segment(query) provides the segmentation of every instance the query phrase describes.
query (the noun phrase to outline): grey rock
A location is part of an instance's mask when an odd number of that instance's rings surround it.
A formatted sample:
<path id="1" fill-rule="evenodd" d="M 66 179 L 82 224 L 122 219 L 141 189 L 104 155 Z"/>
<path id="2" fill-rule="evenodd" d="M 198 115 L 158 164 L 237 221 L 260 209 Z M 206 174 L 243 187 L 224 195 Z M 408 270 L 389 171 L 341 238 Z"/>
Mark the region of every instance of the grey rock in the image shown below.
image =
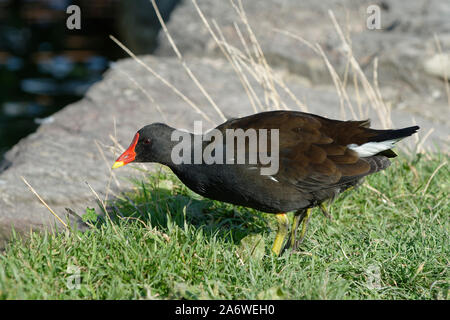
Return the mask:
<path id="1" fill-rule="evenodd" d="M 23 139 L 6 154 L 6 161 L 1 165 L 0 182 L 0 240 L 4 241 L 9 238 L 12 225 L 19 232 L 25 234 L 30 230 L 61 229 L 61 225 L 36 198 L 19 177 L 23 176 L 58 215 L 66 219 L 66 207 L 82 215 L 88 207 L 94 207 L 100 212 L 96 198 L 86 183 L 87 181 L 103 200 L 108 193 L 110 200 L 122 192 L 132 190 L 133 186 L 129 181 L 130 177 L 142 178 L 142 171 L 137 170 L 141 165 L 133 164 L 114 171 L 115 179 L 110 178 L 110 167 L 117 156 L 108 148 L 113 145 L 110 135 L 115 135 L 120 144 L 126 147 L 137 130 L 146 124 L 165 121 L 154 104 L 148 99 L 149 95 L 157 102 L 171 126 L 192 131 L 194 120 L 202 120 L 202 116 L 191 109 L 183 100 L 136 62 L 129 59 L 118 62 L 105 76 L 104 80 L 93 86 L 82 100 L 53 115 L 54 121 L 42 124 L 36 132 Z M 186 62 L 227 117 L 245 116 L 253 113 L 250 102 L 233 69 L 223 59 L 192 58 Z M 177 59 L 148 56 L 144 61 L 181 91 L 212 119 L 213 123 L 204 122 L 204 130 L 212 128 L 214 124 L 220 124 L 222 120 L 183 69 Z M 293 93 L 308 106 L 310 112 L 333 118 L 351 119 L 350 114 L 342 115 L 339 106 L 339 98 L 332 86 L 315 87 L 307 86 L 302 78 L 279 70 L 275 70 L 288 84 Z M 416 120 L 424 131 L 435 127 L 434 138 L 439 139 L 443 132 L 448 132 L 448 124 L 437 124 L 417 113 Z M 412 125 L 404 111 L 393 110 L 393 116 L 396 126 Z M 381 125 L 372 109 L 368 114 L 376 128 Z M 297 109 L 284 92 L 279 94 L 291 109 Z M 123 72 L 128 74 L 148 93 L 143 93 Z M 255 92 L 262 98 L 263 90 L 255 85 Z M 70 215 L 71 223 L 81 226 L 80 222 Z M 106 162 L 96 144 L 96 140 L 105 154 Z M 147 165 L 149 171 L 157 165 Z"/>
<path id="2" fill-rule="evenodd" d="M 149 0 L 133 0 L 135 1 L 119 0 L 118 5 L 117 14 L 118 28 L 121 38 L 134 53 L 139 55 L 151 53 L 156 48 L 157 42 L 157 37 L 160 25 L 151 3 Z M 164 20 L 168 20 L 173 9 L 180 0 L 156 0 L 156 3 Z"/>
<path id="3" fill-rule="evenodd" d="M 315 1 L 268 0 L 264 1 L 242 1 L 250 24 L 271 66 L 279 66 L 309 79 L 316 84 L 331 83 L 328 71 L 317 54 L 307 46 L 275 30 L 280 29 L 300 36 L 312 44 L 316 43 L 321 46 L 336 69 L 343 72 L 347 63 L 341 43 L 327 11 L 332 11 L 344 32 L 349 32 L 354 53 L 368 75 L 372 76 L 372 63 L 375 56 L 379 58 L 379 81 L 381 86 L 387 85 L 408 86 L 414 91 L 431 92 L 436 83 L 433 78 L 428 77 L 421 66 L 426 58 L 436 50 L 434 34 L 438 34 L 444 46 L 449 44 L 450 26 L 450 2 L 437 0 L 407 2 L 388 0 L 374 2 L 370 0 L 351 0 L 337 1 L 333 0 Z M 221 56 L 220 51 L 205 27 L 191 1 L 188 0 L 176 8 L 168 25 L 168 29 L 182 53 L 187 56 Z M 232 24 L 236 21 L 245 35 L 245 29 L 229 1 L 218 1 L 198 0 L 199 6 L 209 21 L 216 20 L 228 41 L 237 47 L 241 47 L 239 38 Z M 371 30 L 367 28 L 367 8 L 371 5 L 377 5 L 380 10 L 381 30 Z M 164 33 L 159 33 L 160 44 L 154 54 L 164 56 L 175 55 Z"/>
<path id="4" fill-rule="evenodd" d="M 449 108 L 442 75 L 441 59 L 436 60 L 437 51 L 433 34 L 438 34 L 444 52 L 450 45 L 450 1 L 380 1 L 382 30 L 368 30 L 366 26 L 366 8 L 374 3 L 369 0 L 315 1 L 268 0 L 264 1 L 243 1 L 248 18 L 270 64 L 297 97 L 308 106 L 310 112 L 337 119 L 354 119 L 348 111 L 341 113 L 339 99 L 326 66 L 312 49 L 274 30 L 281 29 L 299 35 L 311 43 L 319 43 L 336 69 L 342 74 L 347 63 L 342 46 L 328 15 L 328 10 L 332 10 L 343 29 L 351 31 L 352 48 L 367 75 L 371 78 L 373 57 L 378 55 L 379 67 L 378 74 L 381 93 L 386 104 L 391 105 L 394 127 L 408 126 L 415 122 L 421 126 L 421 136 L 432 130 L 426 145 L 431 147 L 434 142 L 443 152 L 448 152 Z M 69 106 L 52 116 L 52 121 L 43 121 L 37 132 L 23 139 L 6 154 L 5 159 L 0 165 L 0 243 L 4 243 L 10 237 L 12 225 L 20 234 L 27 234 L 29 230 L 61 230 L 61 225 L 39 201 L 21 180 L 22 175 L 59 216 L 82 228 L 83 224 L 72 216 L 67 217 L 65 208 L 70 208 L 81 216 L 88 207 L 95 207 L 100 212 L 96 199 L 86 182 L 97 192 L 101 199 L 112 199 L 121 193 L 133 189 L 128 177 L 144 178 L 139 165 L 129 165 L 111 173 L 110 167 L 118 154 L 112 151 L 113 143 L 109 135 L 115 135 L 122 146 L 126 147 L 137 130 L 146 124 L 168 120 L 168 125 L 192 131 L 194 120 L 202 120 L 202 116 L 191 109 L 188 104 L 136 62 L 128 59 L 119 62 L 105 75 L 104 80 L 93 86 L 82 100 Z M 186 0 L 173 13 L 168 27 L 188 64 L 227 118 L 253 114 L 250 102 L 236 75 L 204 27 L 190 1 Z M 164 34 L 160 34 L 160 46 L 157 50 L 157 57 L 144 57 L 144 61 L 182 92 L 212 119 L 212 123 L 204 122 L 204 131 L 223 121 L 218 115 L 175 58 Z M 228 41 L 242 48 L 232 23 L 239 20 L 228 1 L 198 1 L 207 19 L 216 19 Z M 382 127 L 374 109 L 368 109 L 368 100 L 364 93 L 360 92 L 363 109 L 369 111 L 361 118 L 370 117 L 374 127 Z M 145 51 L 150 44 L 142 39 L 132 42 L 145 34 L 140 34 L 133 38 L 128 38 L 135 49 Z M 279 94 L 289 108 L 298 110 L 297 106 L 283 91 Z M 354 88 L 349 85 L 348 90 L 353 106 L 357 106 L 358 98 Z M 256 94 L 260 97 L 264 96 L 263 90 L 253 81 Z M 123 72 L 129 74 L 147 93 L 142 92 Z M 135 22 L 138 29 L 147 18 L 141 15 Z M 417 145 L 414 137 L 404 142 L 402 146 Z M 165 118 L 157 111 L 156 102 L 163 111 Z M 144 165 L 150 171 L 157 165 Z"/>
<path id="5" fill-rule="evenodd" d="M 432 57 L 428 59 L 424 62 L 424 67 L 425 71 L 431 75 L 436 76 L 448 81 L 448 80 L 450 76 L 450 54 L 446 54 L 442 53 L 441 54 L 437 54 Z"/>
<path id="6" fill-rule="evenodd" d="M 342 79 L 348 63 L 346 53 L 329 15 L 329 11 L 333 12 L 344 33 L 351 39 L 352 52 L 360 64 L 368 79 L 372 82 L 375 56 L 378 62 L 378 83 L 386 103 L 391 106 L 397 122 L 410 122 L 412 118 L 425 120 L 432 123 L 435 131 L 431 136 L 443 143 L 446 151 L 449 140 L 450 99 L 447 95 L 445 85 L 442 80 L 443 60 L 432 60 L 438 52 L 435 36 L 436 34 L 445 53 L 450 46 L 450 2 L 437 0 L 411 1 L 407 2 L 390 0 L 376 1 L 367 0 L 317 1 L 265 0 L 267 1 L 242 1 L 249 23 L 255 34 L 270 65 L 301 77 L 314 86 L 328 86 L 334 83 L 322 58 L 308 46 L 276 30 L 284 30 L 301 37 L 312 44 L 319 44 Z M 183 4 L 176 8 L 167 27 L 174 40 L 184 57 L 215 57 L 224 59 L 223 55 L 200 18 L 191 0 L 186 0 Z M 197 0 L 199 6 L 211 25 L 213 20 L 219 25 L 227 41 L 243 51 L 241 42 L 233 24 L 236 22 L 245 36 L 246 29 L 229 1 L 219 1 Z M 368 14 L 367 10 L 370 5 L 377 5 L 380 10 L 381 29 L 370 30 L 367 26 Z M 160 56 L 173 56 L 174 52 L 165 34 L 160 32 L 160 44 L 155 53 Z M 351 77 L 348 82 L 349 87 L 354 86 Z"/>

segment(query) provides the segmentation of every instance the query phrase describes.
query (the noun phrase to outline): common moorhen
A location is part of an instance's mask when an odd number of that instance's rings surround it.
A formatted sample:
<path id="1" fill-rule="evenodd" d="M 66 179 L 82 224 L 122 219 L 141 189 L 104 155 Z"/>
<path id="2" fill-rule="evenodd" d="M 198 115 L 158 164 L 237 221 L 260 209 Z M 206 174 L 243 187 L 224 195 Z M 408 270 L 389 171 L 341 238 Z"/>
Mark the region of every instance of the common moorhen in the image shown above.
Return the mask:
<path id="1" fill-rule="evenodd" d="M 208 198 L 248 207 L 269 213 L 275 213 L 278 223 L 278 230 L 272 249 L 276 256 L 280 254 L 284 241 L 287 237 L 289 224 L 286 212 L 295 211 L 289 239 L 284 248 L 295 247 L 303 240 L 312 209 L 318 205 L 327 216 L 324 202 L 332 200 L 340 193 L 359 184 L 365 176 L 387 168 L 390 164 L 389 158 L 397 156 L 391 149 L 397 141 L 416 132 L 420 128 L 416 126 L 395 130 L 378 130 L 369 128 L 369 121 L 342 121 L 329 119 L 317 115 L 293 111 L 270 111 L 230 120 L 220 125 L 213 130 L 204 134 L 194 134 L 177 130 L 161 123 L 155 123 L 145 126 L 136 133 L 130 147 L 116 160 L 113 169 L 131 162 L 157 162 L 169 167 L 185 185 L 197 193 Z M 296 229 L 303 222 L 300 238 L 296 241 Z"/>

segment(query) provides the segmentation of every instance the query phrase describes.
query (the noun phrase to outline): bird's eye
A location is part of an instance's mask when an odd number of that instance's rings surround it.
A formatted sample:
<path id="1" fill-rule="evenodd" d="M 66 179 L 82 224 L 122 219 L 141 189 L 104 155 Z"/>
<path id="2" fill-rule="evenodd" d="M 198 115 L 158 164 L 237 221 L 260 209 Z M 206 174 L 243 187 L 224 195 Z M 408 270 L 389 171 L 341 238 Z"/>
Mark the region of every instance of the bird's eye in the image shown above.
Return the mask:
<path id="1" fill-rule="evenodd" d="M 147 145 L 151 143 L 151 139 L 147 138 L 142 142 Z"/>

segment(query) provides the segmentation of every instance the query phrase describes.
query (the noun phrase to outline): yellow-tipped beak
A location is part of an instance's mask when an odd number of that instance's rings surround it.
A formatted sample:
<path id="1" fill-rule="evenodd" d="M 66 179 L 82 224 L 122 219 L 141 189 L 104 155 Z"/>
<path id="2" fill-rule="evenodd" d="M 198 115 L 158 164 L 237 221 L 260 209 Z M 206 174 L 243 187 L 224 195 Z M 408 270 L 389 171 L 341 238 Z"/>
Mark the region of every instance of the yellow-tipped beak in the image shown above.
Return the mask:
<path id="1" fill-rule="evenodd" d="M 119 156 L 115 162 L 112 167 L 112 169 L 115 169 L 123 166 L 135 160 L 136 155 L 135 148 L 138 142 L 139 138 L 139 133 L 136 133 L 131 144 L 128 148 L 128 149 L 124 151 L 122 155 Z"/>
<path id="2" fill-rule="evenodd" d="M 126 164 L 122 161 L 117 161 L 113 164 L 112 169 L 115 169 L 123 166 Z"/>

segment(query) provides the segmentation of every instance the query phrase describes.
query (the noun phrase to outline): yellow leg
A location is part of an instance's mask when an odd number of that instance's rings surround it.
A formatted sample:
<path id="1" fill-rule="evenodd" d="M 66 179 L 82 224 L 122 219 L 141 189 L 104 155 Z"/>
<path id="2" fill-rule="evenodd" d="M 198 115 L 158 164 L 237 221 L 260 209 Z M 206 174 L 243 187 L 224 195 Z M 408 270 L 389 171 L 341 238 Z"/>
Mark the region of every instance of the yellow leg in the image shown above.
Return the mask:
<path id="1" fill-rule="evenodd" d="M 302 211 L 298 211 L 295 213 L 292 225 L 289 239 L 286 245 L 285 249 L 290 248 L 294 248 L 295 246 L 295 241 L 299 224 L 303 218 L 304 214 L 304 210 L 300 210 Z"/>
<path id="2" fill-rule="evenodd" d="M 272 252 L 277 256 L 279 256 L 285 239 L 286 239 L 288 233 L 289 223 L 289 219 L 288 219 L 286 214 L 284 213 L 279 213 L 281 214 L 276 214 L 276 218 L 278 223 L 278 229 L 272 249 Z"/>
<path id="3" fill-rule="evenodd" d="M 299 244 L 302 242 L 305 235 L 310 216 L 312 211 L 311 210 L 313 209 L 304 209 L 296 211 L 295 213 L 289 238 L 283 250 L 290 248 L 294 250 L 296 250 Z M 300 238 L 297 242 L 296 240 L 298 227 L 301 223 L 302 224 L 302 228 Z"/>
<path id="4" fill-rule="evenodd" d="M 312 212 L 312 208 L 308 208 L 310 209 L 305 209 L 299 210 L 295 213 L 289 238 L 284 247 L 283 250 L 290 248 L 294 250 L 298 249 L 299 244 L 301 244 L 306 234 L 307 228 Z M 320 208 L 322 212 L 328 219 L 332 220 L 332 218 L 329 214 L 324 203 L 320 203 Z M 300 236 L 298 240 L 296 240 L 297 236 L 297 231 L 300 224 L 302 225 Z M 275 248 L 275 243 L 274 246 Z"/>
<path id="5" fill-rule="evenodd" d="M 308 223 L 311 216 L 312 209 L 310 208 L 308 209 L 307 209 L 305 214 L 301 216 L 302 223 L 302 227 L 300 237 L 296 244 L 296 246 L 302 242 L 306 233 Z"/>
<path id="6" fill-rule="evenodd" d="M 320 207 L 321 211 L 328 220 L 332 221 L 332 217 L 329 213 L 324 202 L 323 201 L 320 205 Z"/>

